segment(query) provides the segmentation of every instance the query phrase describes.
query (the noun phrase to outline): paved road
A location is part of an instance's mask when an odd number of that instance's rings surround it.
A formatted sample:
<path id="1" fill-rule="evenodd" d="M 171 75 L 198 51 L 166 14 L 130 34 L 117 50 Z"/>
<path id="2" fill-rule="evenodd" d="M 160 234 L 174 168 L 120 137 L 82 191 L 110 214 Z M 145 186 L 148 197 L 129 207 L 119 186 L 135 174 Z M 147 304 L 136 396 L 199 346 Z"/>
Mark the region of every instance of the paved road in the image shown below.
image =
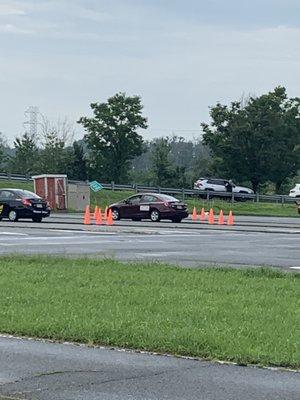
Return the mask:
<path id="1" fill-rule="evenodd" d="M 8 223 L 1 223 L 0 240 L 0 254 L 20 253 L 31 254 L 59 254 L 71 256 L 88 255 L 103 257 L 114 257 L 121 260 L 142 260 L 150 261 L 155 260 L 195 267 L 211 264 L 235 266 L 275 266 L 287 269 L 300 270 L 300 249 L 299 245 L 300 235 L 293 229 L 286 229 L 278 233 L 267 231 L 256 232 L 251 231 L 211 230 L 208 226 L 204 229 L 184 229 L 176 227 L 170 228 L 168 226 L 157 228 L 150 223 L 145 228 L 137 223 L 133 226 L 95 227 L 88 227 L 83 230 L 76 230 L 84 226 L 63 224 L 45 224 L 23 223 L 16 224 Z"/>
<path id="2" fill-rule="evenodd" d="M 266 217 L 244 216 L 237 216 L 235 219 L 235 226 L 226 226 L 228 225 L 218 226 L 217 221 L 217 216 L 215 219 L 215 225 L 209 225 L 207 220 L 202 223 L 198 219 L 196 222 L 192 221 L 191 217 L 185 219 L 179 224 L 175 224 L 168 221 L 162 221 L 159 223 L 153 223 L 147 220 L 137 223 L 130 220 L 121 220 L 114 223 L 118 226 L 137 227 L 135 226 L 144 227 L 155 226 L 156 229 L 163 228 L 200 229 L 218 229 L 243 231 L 247 230 L 252 231 L 275 231 L 280 232 L 286 230 L 300 233 L 300 218 L 296 217 L 295 218 L 281 217 Z M 65 224 L 72 225 L 76 224 L 82 225 L 83 219 L 83 215 L 77 214 L 69 214 L 63 213 L 61 214 L 53 214 L 50 218 L 43 220 L 48 224 L 55 223 L 56 225 Z"/>
<path id="3" fill-rule="evenodd" d="M 15 398 L 42 400 L 72 400 L 77 399 L 100 400 L 146 400 L 158 399 L 173 400 L 262 400 L 300 400 L 300 373 L 265 370 L 256 368 L 249 368 L 161 356 L 157 356 L 104 349 L 96 349 L 68 344 L 47 343 L 29 340 L 0 337 L 0 395 L 9 395 Z"/>

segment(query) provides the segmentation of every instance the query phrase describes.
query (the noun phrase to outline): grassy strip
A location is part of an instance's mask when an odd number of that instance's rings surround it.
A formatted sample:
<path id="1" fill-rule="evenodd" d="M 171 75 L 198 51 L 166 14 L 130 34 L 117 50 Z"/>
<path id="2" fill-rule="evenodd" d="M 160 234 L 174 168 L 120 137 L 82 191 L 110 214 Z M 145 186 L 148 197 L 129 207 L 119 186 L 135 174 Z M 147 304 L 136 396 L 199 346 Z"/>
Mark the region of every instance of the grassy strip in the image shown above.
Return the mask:
<path id="1" fill-rule="evenodd" d="M 13 180 L 0 180 L 0 188 L 15 188 L 27 190 L 32 191 L 34 190 L 34 187 L 33 182 L 21 182 Z"/>
<path id="2" fill-rule="evenodd" d="M 266 269 L 251 270 L 213 269 L 193 270 L 154 264 L 124 264 L 111 260 L 106 260 L 23 257 L 2 257 L 0 261 L 0 331 L 7 333 L 132 348 L 233 361 L 243 364 L 250 363 L 300 368 L 299 342 L 300 308 L 299 274 L 288 274 Z"/>
<path id="3" fill-rule="evenodd" d="M 221 208 L 227 215 L 231 209 L 237 215 L 246 215 L 273 216 L 294 217 L 298 217 L 296 206 L 293 204 L 284 204 L 284 205 L 272 203 L 255 203 L 251 201 L 243 202 L 235 202 L 232 204 L 231 202 L 218 199 L 213 199 L 209 201 L 203 199 L 186 197 L 185 201 L 188 205 L 190 213 L 192 212 L 194 205 L 199 213 L 203 206 L 207 212 L 212 207 L 217 213 Z M 95 194 L 91 194 L 91 201 L 92 207 L 99 205 L 103 208 L 113 203 L 117 202 L 135 194 L 133 191 L 117 191 L 103 190 Z M 180 196 L 177 197 L 181 200 Z"/>
<path id="4" fill-rule="evenodd" d="M 263 202 L 255 203 L 250 201 L 244 202 L 236 202 L 232 204 L 231 202 L 218 199 L 213 199 L 209 201 L 203 199 L 186 197 L 185 201 L 188 205 L 190 213 L 192 212 L 194 206 L 196 207 L 199 213 L 202 207 L 204 207 L 206 211 L 212 208 L 217 212 L 221 209 L 228 215 L 229 210 L 233 210 L 234 214 L 239 215 L 277 216 L 290 217 L 298 217 L 296 206 L 293 204 L 284 204 L 284 205 L 272 203 L 261 203 Z M 113 203 L 118 202 L 136 193 L 133 191 L 119 191 L 103 190 L 97 193 L 91 192 L 91 206 L 94 207 L 97 205 L 103 208 Z M 9 187 L 19 188 L 33 191 L 33 183 L 29 182 L 4 181 L 0 181 L 0 188 Z M 182 199 L 179 195 L 178 199 Z"/>

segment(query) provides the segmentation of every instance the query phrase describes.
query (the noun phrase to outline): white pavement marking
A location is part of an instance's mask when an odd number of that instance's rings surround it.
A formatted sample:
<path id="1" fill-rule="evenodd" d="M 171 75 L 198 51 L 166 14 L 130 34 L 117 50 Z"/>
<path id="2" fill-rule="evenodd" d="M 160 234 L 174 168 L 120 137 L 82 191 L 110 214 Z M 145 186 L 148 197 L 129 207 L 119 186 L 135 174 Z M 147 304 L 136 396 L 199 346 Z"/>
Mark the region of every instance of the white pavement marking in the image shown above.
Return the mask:
<path id="1" fill-rule="evenodd" d="M 29 235 L 24 233 L 8 232 L 0 232 L 0 235 L 4 235 L 19 236 L 27 236 Z"/>
<path id="2" fill-rule="evenodd" d="M 66 239 L 86 239 L 86 237 L 84 236 L 59 236 L 55 237 L 51 236 L 44 237 L 38 236 L 26 236 L 28 237 L 16 238 L 17 237 L 12 238 L 8 238 L 2 239 L 8 241 L 12 241 L 29 240 L 34 240 L 36 245 L 38 241 L 44 240 L 58 240 L 60 241 Z"/>
<path id="3" fill-rule="evenodd" d="M 140 252 L 135 254 L 136 256 L 141 257 L 164 257 L 172 255 L 175 255 L 179 253 L 179 251 L 167 252 L 163 251 L 165 252 L 148 253 L 150 252 L 144 253 Z"/>
<path id="4" fill-rule="evenodd" d="M 73 230 L 55 229 L 48 229 L 48 231 L 55 232 L 75 233 L 86 234 L 104 235 L 116 235 L 117 233 L 117 232 L 95 231 L 91 231 Z"/>

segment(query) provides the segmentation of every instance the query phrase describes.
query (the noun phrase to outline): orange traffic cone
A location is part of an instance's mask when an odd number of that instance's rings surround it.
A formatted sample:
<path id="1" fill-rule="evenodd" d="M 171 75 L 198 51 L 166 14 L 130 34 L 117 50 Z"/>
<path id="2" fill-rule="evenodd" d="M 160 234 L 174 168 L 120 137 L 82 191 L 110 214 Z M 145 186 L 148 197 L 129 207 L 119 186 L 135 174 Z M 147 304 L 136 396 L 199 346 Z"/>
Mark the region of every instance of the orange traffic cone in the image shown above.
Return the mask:
<path id="1" fill-rule="evenodd" d="M 203 221 L 201 222 L 205 221 L 205 211 L 203 207 L 202 207 L 200 215 L 200 221 Z"/>
<path id="2" fill-rule="evenodd" d="M 227 222 L 227 225 L 234 225 L 234 219 L 233 212 L 230 210 Z"/>
<path id="3" fill-rule="evenodd" d="M 108 214 L 108 208 L 106 205 L 105 210 L 103 217 L 104 220 L 107 220 Z"/>
<path id="4" fill-rule="evenodd" d="M 96 220 L 98 212 L 98 206 L 95 206 L 93 218 Z"/>
<path id="5" fill-rule="evenodd" d="M 208 223 L 210 224 L 214 224 L 214 212 L 212 208 L 211 207 L 209 214 Z"/>
<path id="6" fill-rule="evenodd" d="M 111 209 L 109 209 L 106 221 L 106 225 L 113 225 L 113 222 L 112 213 Z"/>
<path id="7" fill-rule="evenodd" d="M 218 221 L 219 226 L 220 225 L 224 225 L 225 221 L 224 220 L 224 215 L 222 210 L 220 210 Z"/>
<path id="8" fill-rule="evenodd" d="M 102 225 L 102 215 L 101 208 L 98 208 L 96 218 L 96 224 L 98 225 Z"/>
<path id="9" fill-rule="evenodd" d="M 192 220 L 195 221 L 197 220 L 197 212 L 195 207 L 194 206 L 192 216 Z"/>
<path id="10" fill-rule="evenodd" d="M 85 210 L 84 219 L 84 224 L 86 225 L 90 225 L 91 221 L 90 220 L 90 209 L 89 205 L 87 205 Z"/>

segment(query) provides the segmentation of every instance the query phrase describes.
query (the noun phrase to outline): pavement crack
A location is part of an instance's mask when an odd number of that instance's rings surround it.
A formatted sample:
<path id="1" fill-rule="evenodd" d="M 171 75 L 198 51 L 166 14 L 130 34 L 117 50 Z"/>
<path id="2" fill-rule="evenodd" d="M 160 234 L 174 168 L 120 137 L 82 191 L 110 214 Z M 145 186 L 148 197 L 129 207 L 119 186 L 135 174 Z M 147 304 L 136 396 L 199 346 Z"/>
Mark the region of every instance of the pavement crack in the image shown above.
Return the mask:
<path id="1" fill-rule="evenodd" d="M 57 375 L 74 374 L 78 374 L 82 373 L 86 374 L 93 373 L 103 373 L 108 372 L 105 370 L 84 370 L 75 370 L 53 371 L 36 374 L 32 376 L 26 377 L 9 382 L 0 385 L 4 389 L 8 389 L 9 387 L 19 383 L 27 383 L 33 380 L 41 378 L 46 377 Z M 89 383 L 90 386 L 95 384 L 99 385 L 103 385 L 109 383 L 119 382 L 123 382 L 131 380 L 138 380 L 143 379 L 150 378 L 163 375 L 168 373 L 172 370 L 174 372 L 174 368 L 170 370 L 165 370 L 153 373 L 140 374 L 136 374 L 132 376 L 115 378 L 108 379 L 101 381 Z M 177 368 L 175 370 L 179 372 L 183 370 L 188 371 L 196 368 L 196 365 L 185 368 Z M 18 395 L 26 393 L 32 393 L 32 390 L 26 391 L 24 392 L 23 390 L 12 393 L 12 395 Z M 39 388 L 39 392 L 48 390 L 48 388 Z M 83 386 L 80 383 L 79 386 Z"/>

